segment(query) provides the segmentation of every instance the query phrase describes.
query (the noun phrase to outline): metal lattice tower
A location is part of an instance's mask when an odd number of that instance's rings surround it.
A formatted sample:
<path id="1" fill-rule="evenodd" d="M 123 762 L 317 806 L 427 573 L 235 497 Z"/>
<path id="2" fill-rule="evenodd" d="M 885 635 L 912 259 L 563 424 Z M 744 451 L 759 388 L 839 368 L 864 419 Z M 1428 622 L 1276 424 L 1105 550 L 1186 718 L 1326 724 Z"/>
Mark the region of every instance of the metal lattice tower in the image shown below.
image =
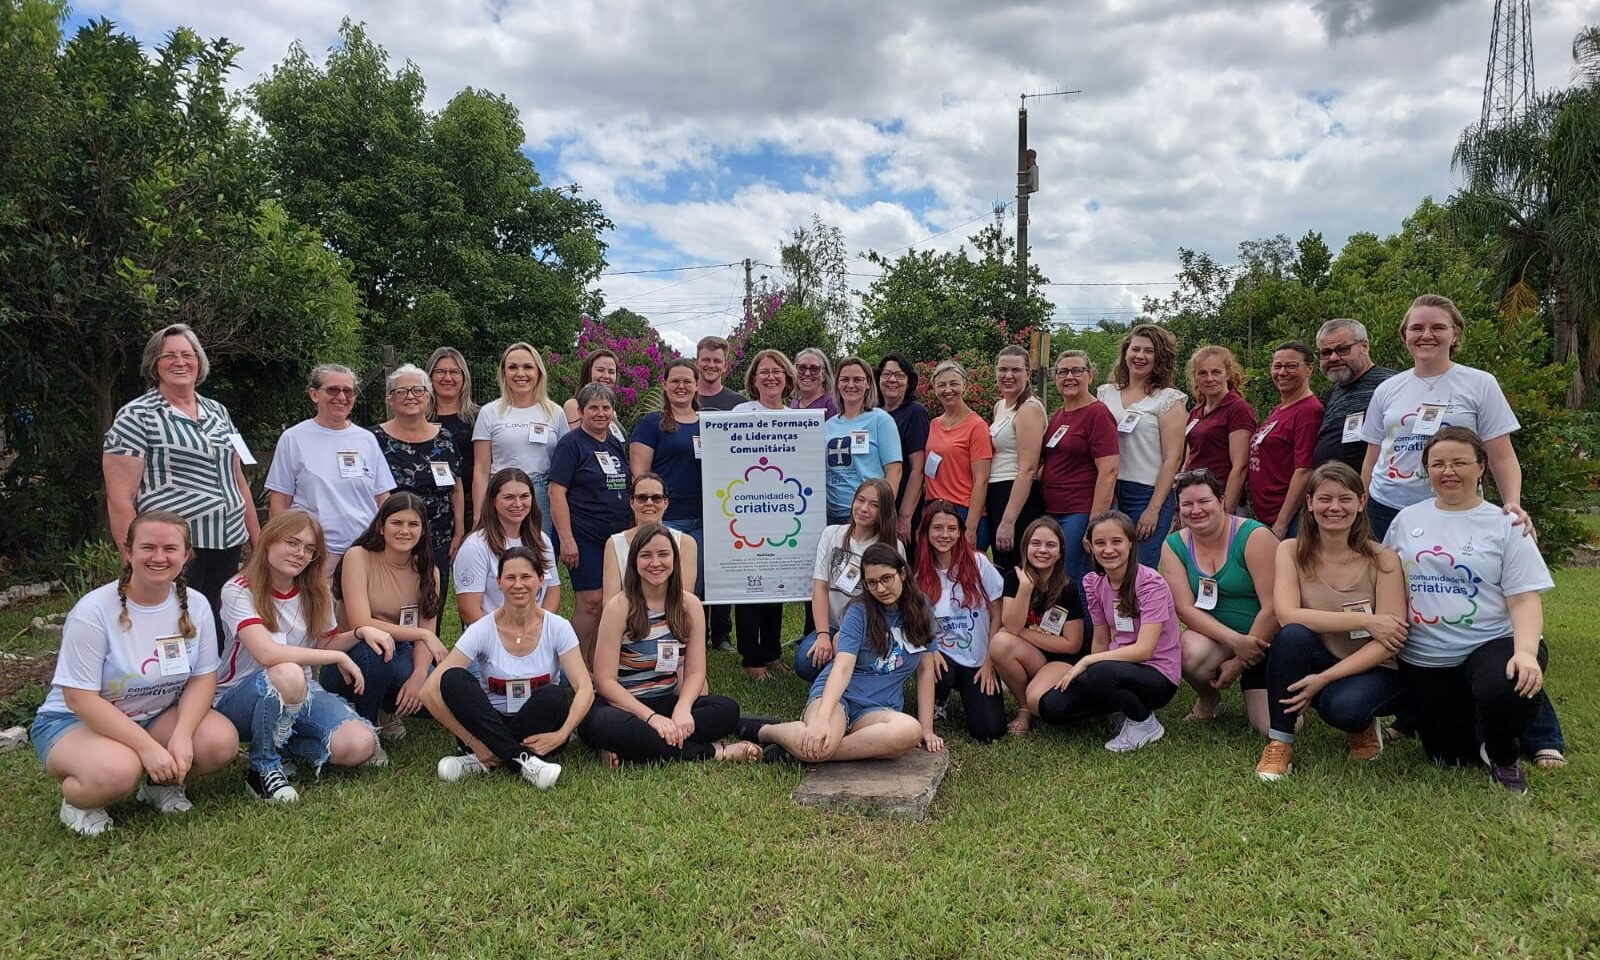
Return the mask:
<path id="1" fill-rule="evenodd" d="M 1531 0 L 1496 0 L 1484 89 L 1480 127 L 1499 126 L 1518 119 L 1530 109 L 1535 94 L 1535 85 L 1531 33 Z"/>

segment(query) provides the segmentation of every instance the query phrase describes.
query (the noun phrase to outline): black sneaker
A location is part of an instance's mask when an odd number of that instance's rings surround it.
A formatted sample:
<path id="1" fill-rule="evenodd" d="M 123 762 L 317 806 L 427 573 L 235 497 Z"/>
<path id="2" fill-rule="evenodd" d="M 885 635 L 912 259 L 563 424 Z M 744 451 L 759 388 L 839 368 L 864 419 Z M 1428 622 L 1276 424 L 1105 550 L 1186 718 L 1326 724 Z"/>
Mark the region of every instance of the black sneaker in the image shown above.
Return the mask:
<path id="1" fill-rule="evenodd" d="M 710 651 L 721 653 L 731 653 L 735 652 L 735 646 L 727 639 L 719 639 L 710 643 Z"/>
<path id="2" fill-rule="evenodd" d="M 266 771 L 259 771 L 254 768 L 247 770 L 245 779 L 249 789 L 257 798 L 265 802 L 285 804 L 297 802 L 298 794 L 281 769 L 277 768 Z"/>
<path id="3" fill-rule="evenodd" d="M 775 743 L 764 745 L 761 763 L 766 764 L 796 764 L 800 763 L 799 759 L 781 745 Z"/>
<path id="4" fill-rule="evenodd" d="M 1505 789 L 1517 795 L 1526 795 L 1530 789 L 1528 783 L 1519 761 L 1514 758 L 1509 765 L 1502 766 L 1494 763 L 1488 756 L 1486 745 L 1480 745 L 1480 757 L 1489 769 L 1491 779 Z"/>
<path id="5" fill-rule="evenodd" d="M 779 722 L 776 717 L 764 715 L 741 715 L 736 725 L 736 734 L 738 739 L 759 743 L 759 732 L 763 727 Z"/>

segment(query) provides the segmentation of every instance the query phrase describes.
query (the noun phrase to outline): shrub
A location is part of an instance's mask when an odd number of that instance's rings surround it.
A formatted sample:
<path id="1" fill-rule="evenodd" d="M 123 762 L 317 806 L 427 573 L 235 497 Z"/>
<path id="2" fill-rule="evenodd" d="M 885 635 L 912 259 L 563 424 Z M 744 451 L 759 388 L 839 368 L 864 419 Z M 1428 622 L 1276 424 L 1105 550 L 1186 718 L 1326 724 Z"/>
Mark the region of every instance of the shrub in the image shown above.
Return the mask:
<path id="1" fill-rule="evenodd" d="M 618 355 L 618 370 L 616 411 L 619 422 L 629 427 L 651 409 L 659 409 L 661 400 L 659 388 L 667 362 L 678 357 L 677 351 L 664 343 L 652 328 L 649 336 L 617 335 L 607 330 L 603 322 L 585 315 L 581 321 L 576 351 L 568 357 L 551 350 L 547 358 L 551 366 L 552 399 L 560 402 L 575 396 L 581 385 L 578 381 L 584 361 L 594 350 L 609 349 Z"/>

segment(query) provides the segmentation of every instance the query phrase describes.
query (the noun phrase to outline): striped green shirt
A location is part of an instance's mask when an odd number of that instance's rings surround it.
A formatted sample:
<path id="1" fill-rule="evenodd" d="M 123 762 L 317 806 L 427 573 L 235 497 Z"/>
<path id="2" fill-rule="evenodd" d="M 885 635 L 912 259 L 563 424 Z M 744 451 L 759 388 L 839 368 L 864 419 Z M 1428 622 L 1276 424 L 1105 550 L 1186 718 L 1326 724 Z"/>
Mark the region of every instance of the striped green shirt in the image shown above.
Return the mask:
<path id="1" fill-rule="evenodd" d="M 197 395 L 200 420 L 193 420 L 176 409 L 154 388 L 121 408 L 104 438 L 104 453 L 140 458 L 145 466 L 135 504 L 137 512 L 158 509 L 168 510 L 186 518 L 190 525 L 192 542 L 195 549 L 225 549 L 246 541 L 245 506 L 233 474 L 235 453 L 230 437 L 236 431 L 227 409 L 218 402 Z"/>

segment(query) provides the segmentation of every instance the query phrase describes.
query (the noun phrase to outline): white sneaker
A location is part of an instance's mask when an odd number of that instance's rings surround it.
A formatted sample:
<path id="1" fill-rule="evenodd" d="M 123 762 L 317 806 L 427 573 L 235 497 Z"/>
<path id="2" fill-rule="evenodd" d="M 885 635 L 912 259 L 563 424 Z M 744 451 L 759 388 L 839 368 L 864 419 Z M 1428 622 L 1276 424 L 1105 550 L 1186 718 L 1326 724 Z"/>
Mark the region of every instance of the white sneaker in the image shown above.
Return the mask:
<path id="1" fill-rule="evenodd" d="M 1140 748 L 1161 739 L 1166 731 L 1153 712 L 1145 721 L 1126 720 L 1119 734 L 1104 745 L 1112 752 L 1129 752 Z"/>
<path id="2" fill-rule="evenodd" d="M 62 823 L 73 832 L 86 837 L 97 837 L 112 828 L 112 820 L 104 808 L 79 808 L 72 805 L 63 798 L 59 815 Z"/>
<path id="3" fill-rule="evenodd" d="M 389 758 L 382 744 L 382 740 L 381 736 L 375 736 L 373 754 L 361 765 L 367 767 L 387 767 L 389 763 Z"/>
<path id="4" fill-rule="evenodd" d="M 562 771 L 561 765 L 545 761 L 529 753 L 523 753 L 517 761 L 521 767 L 522 776 L 542 791 L 554 786 Z"/>
<path id="5" fill-rule="evenodd" d="M 401 740 L 407 735 L 407 729 L 403 720 L 397 715 L 393 713 L 380 711 L 377 720 L 378 733 L 385 740 Z"/>
<path id="6" fill-rule="evenodd" d="M 187 797 L 181 785 L 163 785 L 146 782 L 139 787 L 136 796 L 139 801 L 145 803 L 164 815 L 184 813 L 192 810 L 192 804 Z"/>
<path id="7" fill-rule="evenodd" d="M 486 774 L 490 771 L 474 754 L 467 753 L 443 757 L 438 763 L 437 770 L 439 779 L 448 783 L 456 782 L 465 777 Z"/>

